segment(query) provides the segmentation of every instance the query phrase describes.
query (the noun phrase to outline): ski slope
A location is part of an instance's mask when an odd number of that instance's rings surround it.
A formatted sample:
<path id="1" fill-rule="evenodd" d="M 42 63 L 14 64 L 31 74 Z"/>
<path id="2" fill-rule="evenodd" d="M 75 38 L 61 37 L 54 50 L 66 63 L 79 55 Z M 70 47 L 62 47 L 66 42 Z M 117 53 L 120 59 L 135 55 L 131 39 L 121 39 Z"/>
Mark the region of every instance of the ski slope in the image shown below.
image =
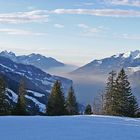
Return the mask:
<path id="1" fill-rule="evenodd" d="M 6 117 L 0 117 L 0 140 L 140 140 L 140 119 L 123 118 L 119 117 L 99 116 L 74 116 L 52 117 L 48 117 L 44 116 L 44 117 L 39 116 L 31 117 L 13 117 L 10 116 Z"/>

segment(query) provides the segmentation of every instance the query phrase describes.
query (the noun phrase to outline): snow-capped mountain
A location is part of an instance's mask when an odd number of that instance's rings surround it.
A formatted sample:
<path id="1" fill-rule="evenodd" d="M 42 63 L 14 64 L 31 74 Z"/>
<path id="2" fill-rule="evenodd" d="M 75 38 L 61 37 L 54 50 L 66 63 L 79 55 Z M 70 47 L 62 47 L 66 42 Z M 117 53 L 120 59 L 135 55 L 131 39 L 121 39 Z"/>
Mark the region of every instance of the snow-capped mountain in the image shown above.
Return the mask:
<path id="1" fill-rule="evenodd" d="M 33 65 L 43 70 L 47 70 L 51 68 L 62 67 L 66 65 L 62 63 L 53 58 L 49 57 L 46 57 L 42 55 L 33 53 L 29 55 L 26 55 L 16 56 L 15 53 L 6 51 L 2 51 L 0 54 L 0 56 L 2 56 L 10 59 L 15 62 L 24 64 Z"/>
<path id="2" fill-rule="evenodd" d="M 72 80 L 77 84 L 75 88 L 78 94 L 78 100 L 80 97 L 80 102 L 84 103 L 85 104 L 89 101 L 92 105 L 94 97 L 98 96 L 98 93 L 103 92 L 101 91 L 105 89 L 106 82 L 108 75 L 109 72 L 113 70 L 120 71 L 121 68 L 125 68 L 126 73 L 127 72 L 129 80 L 131 83 L 133 93 L 135 94 L 139 101 L 140 102 L 140 78 L 140 51 L 139 50 L 130 52 L 126 53 L 123 53 L 102 59 L 98 60 L 94 60 L 86 65 L 85 65 L 70 73 L 71 77 L 73 78 Z"/>
<path id="3" fill-rule="evenodd" d="M 102 73 L 105 74 L 111 71 L 112 70 L 120 70 L 121 68 L 125 68 L 129 71 L 133 72 L 138 71 L 140 70 L 140 50 L 135 50 L 137 51 L 132 51 L 127 53 L 123 53 L 109 57 L 99 60 L 94 60 L 86 65 L 83 66 L 72 72 L 74 74 L 78 74 L 79 72 L 79 74 L 83 73 L 88 74 L 100 73 L 98 74 Z"/>
<path id="4" fill-rule="evenodd" d="M 27 93 L 26 97 L 28 105 L 28 109 L 34 113 L 33 111 L 39 108 L 40 112 L 44 112 L 45 110 L 45 105 L 47 101 L 47 98 L 51 91 L 52 87 L 56 80 L 60 80 L 62 83 L 63 93 L 64 91 L 65 95 L 72 83 L 72 81 L 68 79 L 62 77 L 54 76 L 44 72 L 38 68 L 34 67 L 36 66 L 22 64 L 16 63 L 14 62 L 8 58 L 7 58 L 0 56 L 0 74 L 3 75 L 6 81 L 7 85 L 7 96 L 9 97 L 8 99 L 14 104 L 17 100 L 17 96 L 19 83 L 21 79 L 25 79 L 24 80 L 26 84 Z"/>

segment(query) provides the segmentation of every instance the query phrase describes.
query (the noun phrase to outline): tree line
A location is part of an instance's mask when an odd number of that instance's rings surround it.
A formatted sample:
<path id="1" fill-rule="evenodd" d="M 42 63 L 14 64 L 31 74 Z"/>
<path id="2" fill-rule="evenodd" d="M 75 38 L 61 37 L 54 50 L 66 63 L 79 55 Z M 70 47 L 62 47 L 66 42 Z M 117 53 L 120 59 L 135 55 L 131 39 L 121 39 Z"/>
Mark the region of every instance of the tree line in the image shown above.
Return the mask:
<path id="1" fill-rule="evenodd" d="M 136 97 L 132 94 L 131 86 L 127 76 L 124 69 L 120 69 L 122 70 L 117 74 L 114 70 L 109 73 L 108 80 L 107 80 L 105 92 L 102 94 L 98 94 L 100 95 L 97 99 L 96 101 L 94 98 L 93 108 L 91 105 L 87 105 L 85 112 L 85 114 L 97 114 L 108 115 L 117 116 L 136 117 L 140 117 L 140 111 Z"/>
<path id="2" fill-rule="evenodd" d="M 139 117 L 139 108 L 138 103 L 136 97 L 132 94 L 130 82 L 129 83 L 128 77 L 125 72 L 123 68 L 118 74 L 114 71 L 110 72 L 108 78 L 105 91 L 103 94 L 98 94 L 101 96 L 94 98 L 93 105 L 88 104 L 85 108 L 84 114 L 90 115 L 91 114 L 98 114 L 107 115 L 120 116 L 135 117 Z M 67 97 L 65 97 L 62 89 L 61 82 L 57 80 L 53 86 L 46 105 L 46 111 L 43 115 L 53 116 L 68 115 L 76 115 L 80 114 L 79 112 L 78 105 L 73 87 L 72 86 L 70 87 L 68 92 Z M 14 108 L 8 100 L 6 94 L 6 84 L 3 78 L 1 76 L 0 78 L 0 115 L 30 115 L 30 113 L 27 109 L 27 106 L 25 97 L 26 93 L 26 89 L 25 84 L 23 80 L 21 80 L 19 86 L 18 99 L 16 105 L 15 104 Z"/>
<path id="3" fill-rule="evenodd" d="M 77 103 L 73 87 L 71 86 L 69 89 L 68 94 L 65 100 L 64 94 L 61 87 L 61 83 L 60 81 L 56 81 L 48 98 L 48 100 L 46 106 L 46 111 L 43 115 L 53 116 L 68 115 L 78 115 L 79 112 L 78 107 L 78 103 Z M 6 84 L 2 76 L 0 78 L 0 115 L 22 115 L 20 116 L 30 115 L 30 113 L 27 109 L 26 98 L 25 100 L 26 91 L 25 82 L 22 80 L 20 81 L 18 95 L 18 99 L 16 105 L 13 107 L 7 98 L 6 85 Z"/>

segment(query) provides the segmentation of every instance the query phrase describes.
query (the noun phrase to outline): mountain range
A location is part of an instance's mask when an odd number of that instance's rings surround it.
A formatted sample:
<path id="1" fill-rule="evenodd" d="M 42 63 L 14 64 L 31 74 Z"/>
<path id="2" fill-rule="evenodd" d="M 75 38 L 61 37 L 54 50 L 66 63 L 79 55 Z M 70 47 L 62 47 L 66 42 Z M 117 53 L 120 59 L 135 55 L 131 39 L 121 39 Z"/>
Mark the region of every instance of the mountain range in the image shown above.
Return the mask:
<path id="1" fill-rule="evenodd" d="M 7 87 L 6 92 L 7 90 L 7 98 L 13 105 L 17 102 L 18 94 L 19 83 L 22 78 L 25 81 L 26 85 L 27 93 L 25 97 L 26 97 L 27 103 L 27 107 L 29 111 L 33 114 L 37 112 L 40 113 L 44 113 L 46 108 L 45 104 L 47 103 L 47 99 L 49 94 L 50 94 L 52 87 L 54 84 L 56 80 L 58 80 L 62 82 L 62 87 L 63 91 L 65 94 L 65 96 L 67 92 L 69 87 L 72 85 L 72 81 L 68 79 L 62 77 L 51 75 L 34 66 L 30 65 L 20 64 L 22 63 L 17 63 L 8 58 L 1 56 L 0 57 L 0 75 L 2 75 L 6 81 Z"/>
<path id="2" fill-rule="evenodd" d="M 95 96 L 104 90 L 106 80 L 109 72 L 113 70 L 119 71 L 121 68 L 125 68 L 132 86 L 133 93 L 137 96 L 138 100 L 140 100 L 140 92 L 139 94 L 140 88 L 140 50 L 128 52 L 126 53 L 122 53 L 101 59 L 95 59 L 91 62 L 65 75 L 66 78 L 51 75 L 45 72 L 44 71 L 44 67 L 48 68 L 53 68 L 54 64 L 49 67 L 47 63 L 51 64 L 53 62 L 48 58 L 39 54 L 24 55 L 20 56 L 16 56 L 13 52 L 9 52 L 5 51 L 0 53 L 0 70 L 2 74 L 7 78 L 5 79 L 10 79 L 8 83 L 9 88 L 7 90 L 9 97 L 15 101 L 15 97 L 17 97 L 17 92 L 18 86 L 20 79 L 24 76 L 26 80 L 28 90 L 27 97 L 29 102 L 29 106 L 34 109 L 36 102 L 40 109 L 40 111 L 43 111 L 42 106 L 44 106 L 47 100 L 47 97 L 50 93 L 51 88 L 53 84 L 57 79 L 61 80 L 64 86 L 65 93 L 70 85 L 71 85 L 73 80 L 76 96 L 77 94 L 77 99 L 80 104 L 92 103 Z M 44 66 L 42 67 L 40 62 L 44 62 Z M 58 63 L 60 62 L 54 59 Z M 55 65 L 56 69 L 58 65 Z M 53 71 L 50 73 L 54 74 Z M 56 70 L 59 72 L 59 69 Z M 61 64 L 64 65 L 66 64 Z M 68 79 L 73 79 L 71 80 Z M 33 95 L 38 95 L 36 96 Z"/>
<path id="3" fill-rule="evenodd" d="M 113 55 L 113 56 L 98 60 L 96 60 L 96 59 L 89 63 L 79 68 L 72 72 L 74 74 L 105 74 L 113 70 L 116 70 L 117 71 L 121 69 L 121 68 L 125 68 L 128 72 L 133 72 L 140 71 L 140 50 L 135 50 L 137 51 L 126 52 L 128 53 L 122 53 L 117 55 Z"/>
<path id="4" fill-rule="evenodd" d="M 24 55 L 16 56 L 16 54 L 12 52 L 4 51 L 3 50 L 0 54 L 0 56 L 2 56 L 8 58 L 17 63 L 20 63 L 28 65 L 32 65 L 37 67 L 43 70 L 47 71 L 49 69 L 60 67 L 64 67 L 65 65 L 65 64 L 51 57 L 47 57 L 40 54 L 37 54 L 33 53 L 29 55 Z"/>
<path id="5" fill-rule="evenodd" d="M 97 97 L 99 93 L 103 92 L 105 88 L 105 84 L 108 76 L 108 73 L 112 71 L 113 70 L 118 72 L 120 69 L 124 68 L 127 74 L 132 87 L 132 92 L 135 94 L 139 101 L 140 103 L 140 50 L 135 50 L 137 51 L 126 52 L 128 53 L 122 53 L 101 59 L 95 59 L 89 63 L 71 72 L 70 74 L 72 78 L 71 78 L 76 85 L 75 88 L 79 98 L 80 98 L 80 102 L 84 103 L 85 104 L 88 102 L 93 103 L 93 100 L 96 95 Z"/>

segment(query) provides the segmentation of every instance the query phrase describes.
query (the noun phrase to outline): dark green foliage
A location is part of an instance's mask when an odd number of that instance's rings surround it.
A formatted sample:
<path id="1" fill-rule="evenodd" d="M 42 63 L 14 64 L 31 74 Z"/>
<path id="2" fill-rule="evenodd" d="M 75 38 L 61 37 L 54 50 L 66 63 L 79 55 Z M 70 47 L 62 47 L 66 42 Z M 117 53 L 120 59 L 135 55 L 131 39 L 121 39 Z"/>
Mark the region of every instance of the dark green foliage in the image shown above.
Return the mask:
<path id="1" fill-rule="evenodd" d="M 87 115 L 91 115 L 92 114 L 92 110 L 91 105 L 88 104 L 85 109 L 85 110 L 84 114 Z"/>
<path id="2" fill-rule="evenodd" d="M 135 96 L 132 94 L 131 89 L 130 83 L 129 83 L 127 75 L 126 76 L 125 72 L 123 68 L 119 73 L 115 81 L 113 77 L 113 72 L 109 78 L 107 85 L 107 89 L 105 99 L 106 100 L 105 109 L 106 114 L 110 115 L 125 116 L 131 117 L 135 117 L 136 113 L 138 109 L 138 105 Z M 109 86 L 110 85 L 112 86 Z"/>
<path id="3" fill-rule="evenodd" d="M 25 84 L 23 80 L 22 79 L 19 85 L 19 89 L 18 100 L 15 108 L 13 112 L 13 115 L 22 115 L 20 116 L 24 115 L 23 116 L 28 114 L 26 110 L 26 104 L 25 97 L 26 91 Z"/>
<path id="4" fill-rule="evenodd" d="M 116 112 L 114 112 L 114 109 L 117 104 L 115 104 L 116 102 L 115 96 L 116 92 L 115 94 L 116 84 L 116 78 L 115 80 L 116 76 L 116 72 L 114 71 L 113 71 L 109 73 L 109 75 L 106 88 L 105 99 L 104 113 L 108 115 L 116 115 Z"/>
<path id="5" fill-rule="evenodd" d="M 64 95 L 61 88 L 61 83 L 60 81 L 56 81 L 52 89 L 50 96 L 49 95 L 48 100 L 46 108 L 46 114 L 50 116 L 57 116 L 64 115 L 66 114 L 65 101 Z"/>
<path id="6" fill-rule="evenodd" d="M 0 78 L 0 115 L 8 115 L 10 110 L 10 106 L 7 99 L 6 98 L 6 87 L 4 79 L 1 77 Z"/>
<path id="7" fill-rule="evenodd" d="M 134 96 L 132 95 L 130 83 L 129 83 L 127 75 L 126 76 L 125 72 L 123 68 L 119 73 L 117 78 L 116 81 L 116 99 L 117 107 L 115 108 L 117 116 L 118 115 L 125 116 L 134 117 L 137 109 L 138 109 L 137 101 L 136 100 Z"/>
<path id="8" fill-rule="evenodd" d="M 133 117 L 137 117 L 138 112 L 139 108 L 136 97 L 132 95 L 130 99 L 129 100 L 129 111 L 128 109 L 129 115 L 127 116 Z"/>
<path id="9" fill-rule="evenodd" d="M 66 107 L 68 115 L 77 115 L 78 113 L 78 106 L 76 101 L 76 97 L 75 96 L 73 87 L 71 86 L 69 90 L 68 95 L 66 101 Z"/>

